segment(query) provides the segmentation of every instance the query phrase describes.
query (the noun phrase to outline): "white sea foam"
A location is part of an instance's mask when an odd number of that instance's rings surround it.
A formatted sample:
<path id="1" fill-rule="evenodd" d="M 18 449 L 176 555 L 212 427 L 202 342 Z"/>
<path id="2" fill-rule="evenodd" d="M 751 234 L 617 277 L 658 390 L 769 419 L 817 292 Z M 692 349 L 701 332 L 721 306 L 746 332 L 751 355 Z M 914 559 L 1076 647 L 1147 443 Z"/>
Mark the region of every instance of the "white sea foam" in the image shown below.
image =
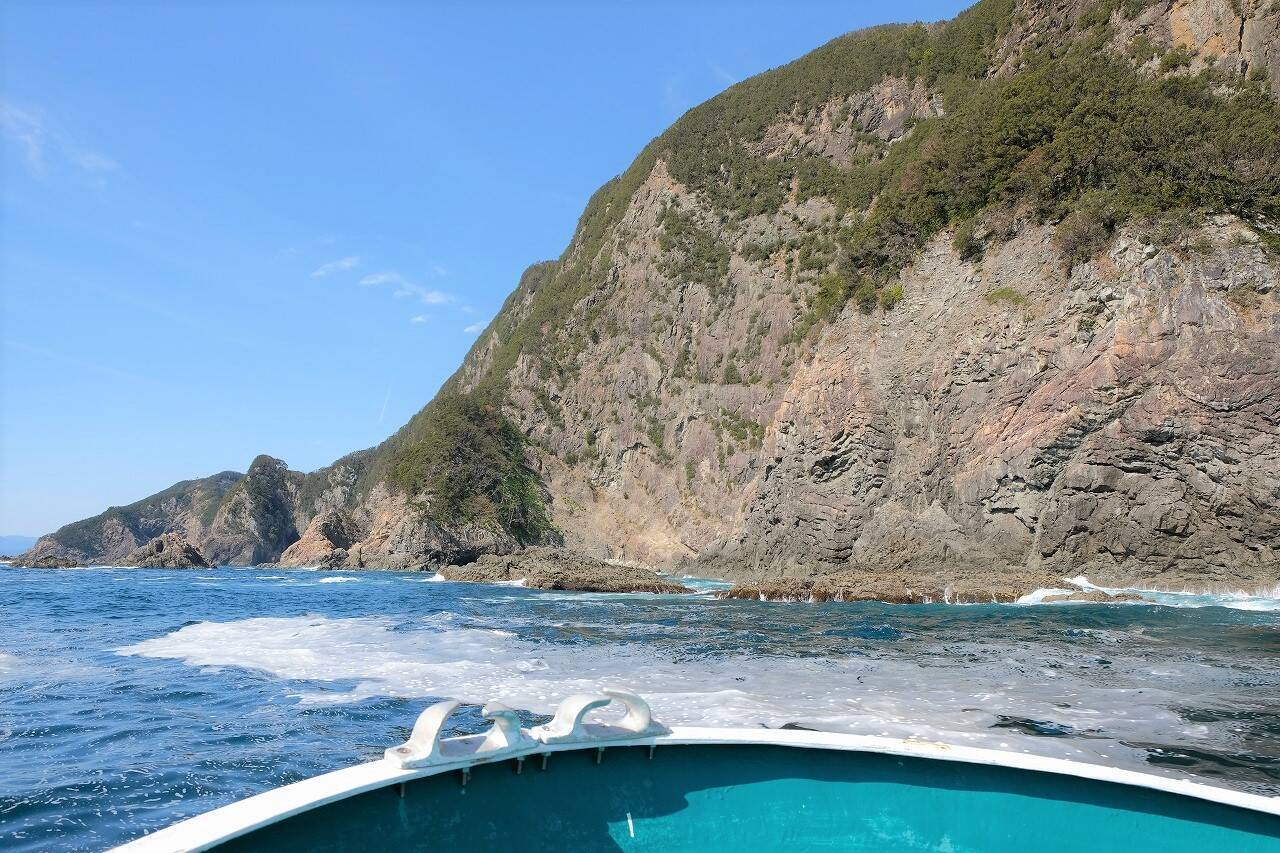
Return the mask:
<path id="1" fill-rule="evenodd" d="M 625 642 L 564 645 L 525 640 L 508 630 L 478 627 L 494 621 L 441 613 L 405 622 L 384 618 L 290 617 L 200 623 L 118 650 L 119 654 L 180 660 L 193 667 L 242 667 L 296 683 L 287 689 L 307 704 L 345 703 L 373 697 L 451 697 L 477 704 L 492 700 L 541 713 L 550 713 L 563 696 L 611 685 L 637 689 L 650 700 L 659 719 L 671 724 L 768 725 L 796 722 L 816 728 L 970 743 L 1148 768 L 1143 751 L 1121 746 L 1119 740 L 1155 742 L 1203 741 L 1217 730 L 1189 723 L 1174 709 L 1199 702 L 1218 705 L 1231 699 L 1237 675 L 1231 667 L 1196 661 L 1151 661 L 1138 656 L 1110 655 L 1101 677 L 1096 654 L 1067 649 L 1046 661 L 1043 648 L 983 640 L 914 650 L 909 660 L 899 655 L 812 657 L 750 655 L 692 658 L 675 648 Z M 1044 738 L 992 726 L 1003 717 L 1050 721 L 1079 732 L 1105 731 L 1099 738 Z M 327 690 L 306 681 L 335 683 Z"/>
<path id="2" fill-rule="evenodd" d="M 1189 590 L 1175 591 L 1136 587 L 1105 587 L 1094 584 L 1082 575 L 1063 579 L 1065 583 L 1070 584 L 1075 588 L 1047 588 L 1039 589 L 1020 598 L 1016 604 L 1042 604 L 1045 597 L 1056 594 L 1067 594 L 1079 591 L 1101 591 L 1109 594 L 1128 593 L 1140 595 L 1143 600 L 1129 603 L 1167 606 L 1183 608 L 1216 607 L 1263 612 L 1280 611 L 1280 586 L 1264 594 L 1253 594 L 1242 591 L 1223 593 L 1200 592 Z M 1047 602 L 1051 604 L 1081 604 L 1086 602 Z"/>
<path id="3" fill-rule="evenodd" d="M 332 576 L 319 579 L 319 583 L 332 583 L 355 582 L 359 580 L 358 578 L 349 576 Z"/>

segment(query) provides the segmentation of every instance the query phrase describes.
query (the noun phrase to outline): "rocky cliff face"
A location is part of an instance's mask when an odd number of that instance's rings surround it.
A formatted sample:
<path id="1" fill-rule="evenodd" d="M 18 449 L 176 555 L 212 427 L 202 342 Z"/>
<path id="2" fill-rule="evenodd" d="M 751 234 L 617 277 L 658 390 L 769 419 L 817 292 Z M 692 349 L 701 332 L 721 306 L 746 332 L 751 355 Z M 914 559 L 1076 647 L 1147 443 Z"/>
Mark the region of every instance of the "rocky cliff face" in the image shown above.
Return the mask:
<path id="1" fill-rule="evenodd" d="M 1226 216 L 1193 235 L 1195 249 L 1158 247 L 1125 233 L 1105 252 L 1067 272 L 1045 228 L 1029 227 L 976 262 L 964 262 L 944 236 L 935 240 L 903 275 L 904 299 L 894 312 L 874 317 L 846 309 L 793 380 L 766 432 L 761 470 L 745 501 L 745 518 L 733 536 L 702 553 L 726 574 L 746 578 L 858 567 L 896 570 L 903 566 L 1017 576 L 1034 569 L 1047 578 L 1085 573 L 1102 582 L 1238 587 L 1275 583 L 1280 541 L 1280 308 L 1277 269 L 1245 228 Z"/>
<path id="2" fill-rule="evenodd" d="M 54 558 L 71 564 L 102 563 L 108 564 L 120 561 L 153 539 L 168 533 L 177 533 L 189 541 L 200 541 L 209 529 L 224 497 L 244 477 L 239 472 L 226 471 L 203 479 L 180 482 L 161 492 L 127 506 L 110 508 L 99 515 L 67 525 L 39 540 L 33 548 L 21 556 L 25 565 L 47 558 Z"/>
<path id="3" fill-rule="evenodd" d="M 1280 242 L 1280 67 L 1276 53 L 1280 7 L 1252 0 L 986 0 L 951 23 L 870 30 L 838 39 L 793 64 L 738 85 L 684 117 L 593 198 L 562 258 L 532 267 L 439 397 L 387 442 L 304 477 L 263 456 L 195 528 L 167 519 L 217 562 L 404 568 L 464 561 L 537 543 L 661 566 L 696 563 L 697 570 L 750 581 L 829 577 L 828 587 L 856 598 L 868 578 L 891 576 L 896 589 L 1008 594 L 1051 577 L 1084 572 L 1110 582 L 1270 588 L 1280 581 L 1280 328 L 1276 255 Z M 125 537 L 101 516 L 74 549 L 64 527 L 41 545 L 95 555 L 123 552 Z"/>
<path id="4" fill-rule="evenodd" d="M 228 491 L 217 510 L 208 530 L 200 540 L 202 549 L 215 564 L 253 565 L 275 559 L 281 551 L 298 538 L 296 515 L 298 511 L 298 498 L 304 479 L 304 474 L 289 470 L 284 461 L 263 455 L 254 460 L 243 478 Z"/>

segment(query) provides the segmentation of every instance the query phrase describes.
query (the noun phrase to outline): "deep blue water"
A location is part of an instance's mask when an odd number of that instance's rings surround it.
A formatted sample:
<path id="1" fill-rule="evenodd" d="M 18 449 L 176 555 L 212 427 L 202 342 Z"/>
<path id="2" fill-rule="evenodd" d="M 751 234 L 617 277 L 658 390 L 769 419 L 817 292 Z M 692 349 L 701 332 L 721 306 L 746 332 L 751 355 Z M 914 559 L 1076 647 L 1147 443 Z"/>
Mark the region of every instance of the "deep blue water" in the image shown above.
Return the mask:
<path id="1" fill-rule="evenodd" d="M 1163 596 L 1170 605 L 899 606 L 874 604 L 779 604 L 678 597 L 584 595 L 438 582 L 423 574 L 306 572 L 270 569 L 41 571 L 0 568 L 0 849 L 100 849 L 266 788 L 371 758 L 404 738 L 417 713 L 434 698 L 455 697 L 475 704 L 497 698 L 535 714 L 548 713 L 565 694 L 611 684 L 649 696 L 658 718 L 668 723 L 805 726 L 946 740 L 1102 762 L 1266 793 L 1280 793 L 1280 612 L 1275 601 Z M 458 718 L 459 732 L 480 727 L 474 706 Z"/>

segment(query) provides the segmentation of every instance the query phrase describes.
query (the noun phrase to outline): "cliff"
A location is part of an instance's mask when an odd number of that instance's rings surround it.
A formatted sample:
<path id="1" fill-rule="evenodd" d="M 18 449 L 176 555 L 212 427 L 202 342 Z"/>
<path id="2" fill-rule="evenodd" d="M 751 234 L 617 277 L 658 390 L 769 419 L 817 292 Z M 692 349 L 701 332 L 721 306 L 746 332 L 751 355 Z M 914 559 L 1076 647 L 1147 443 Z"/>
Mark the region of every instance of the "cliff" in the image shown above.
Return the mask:
<path id="1" fill-rule="evenodd" d="M 841 37 L 791 64 L 743 82 L 688 113 L 592 198 L 563 256 L 531 267 L 454 376 L 427 407 L 387 441 L 304 477 L 271 460 L 225 490 L 207 524 L 187 532 L 176 515 L 163 521 L 217 561 L 402 568 L 461 562 L 536 544 L 751 581 L 883 577 L 904 588 L 1006 590 L 1081 571 L 1111 583 L 1273 588 L 1280 580 L 1280 289 L 1280 54 L 1280 8 L 1252 0 L 985 0 L 949 23 L 875 28 Z M 56 532 L 36 546 L 94 556 L 120 550 L 114 526 L 93 519 Z"/>

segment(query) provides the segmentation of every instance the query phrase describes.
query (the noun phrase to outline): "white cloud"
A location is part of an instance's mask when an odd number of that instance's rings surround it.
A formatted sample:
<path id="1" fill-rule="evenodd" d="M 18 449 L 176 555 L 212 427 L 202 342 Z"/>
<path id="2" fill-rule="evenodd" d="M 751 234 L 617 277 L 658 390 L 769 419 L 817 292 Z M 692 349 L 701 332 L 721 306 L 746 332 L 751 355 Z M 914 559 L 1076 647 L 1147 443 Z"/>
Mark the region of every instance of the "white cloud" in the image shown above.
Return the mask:
<path id="1" fill-rule="evenodd" d="M 364 276 L 359 280 L 359 284 L 365 286 L 373 286 L 391 283 L 399 283 L 403 281 L 402 277 L 398 273 L 390 272 L 383 272 Z"/>
<path id="2" fill-rule="evenodd" d="M 416 315 L 410 318 L 410 324 L 418 324 L 425 323 L 429 319 L 427 315 Z"/>
<path id="3" fill-rule="evenodd" d="M 360 284 L 366 286 L 394 285 L 393 296 L 415 298 L 425 304 L 432 305 L 439 305 L 451 303 L 455 300 L 451 294 L 437 289 L 428 288 L 409 280 L 396 271 L 385 271 L 365 276 L 360 279 Z"/>
<path id="4" fill-rule="evenodd" d="M 323 264 L 317 268 L 311 273 L 311 277 L 316 278 L 321 278 L 326 277 L 334 273 L 353 269 L 359 265 L 360 259 L 356 256 L 349 256 Z"/>
<path id="5" fill-rule="evenodd" d="M 57 127 L 42 114 L 20 109 L 5 101 L 0 101 L 0 129 L 23 149 L 28 170 L 37 177 L 42 177 L 46 174 L 51 162 L 60 161 L 71 165 L 84 172 L 96 175 L 117 170 L 120 164 L 102 153 L 83 148 L 66 132 Z"/>
<path id="6" fill-rule="evenodd" d="M 406 284 L 396 291 L 395 296 L 415 296 L 426 304 L 446 304 L 453 301 L 453 297 L 449 294 L 439 290 L 422 288 L 416 285 Z"/>
<path id="7" fill-rule="evenodd" d="M 469 325 L 464 328 L 464 332 L 471 334 L 476 334 L 484 330 L 485 324 L 481 322 L 477 322 Z"/>
<path id="8" fill-rule="evenodd" d="M 716 63 L 708 60 L 708 65 L 714 76 L 715 76 L 728 85 L 731 86 L 739 82 L 738 78 Z"/>

